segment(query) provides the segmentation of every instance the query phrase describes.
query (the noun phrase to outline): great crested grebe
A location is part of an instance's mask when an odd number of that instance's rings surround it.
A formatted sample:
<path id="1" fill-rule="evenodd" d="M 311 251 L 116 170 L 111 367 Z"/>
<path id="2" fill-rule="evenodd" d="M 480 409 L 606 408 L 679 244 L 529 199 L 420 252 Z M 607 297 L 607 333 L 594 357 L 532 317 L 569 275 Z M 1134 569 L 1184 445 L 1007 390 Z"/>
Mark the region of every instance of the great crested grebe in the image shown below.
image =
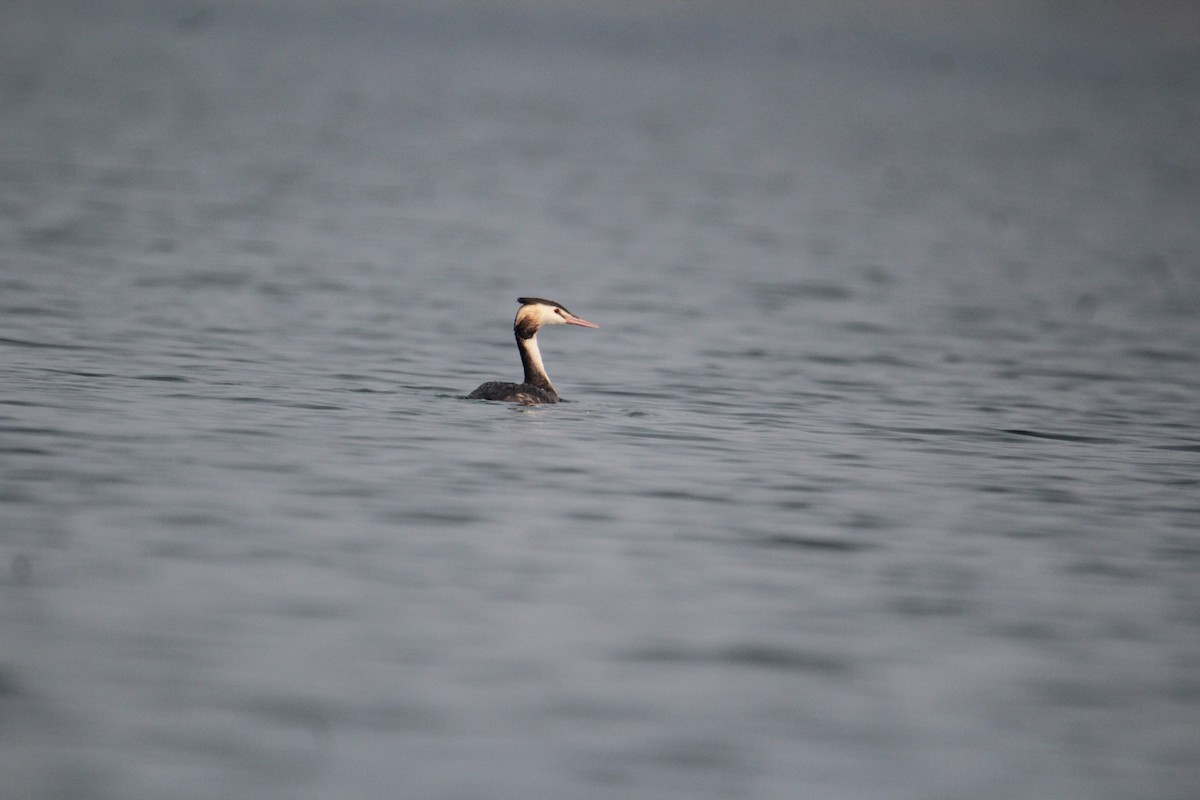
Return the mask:
<path id="1" fill-rule="evenodd" d="M 544 369 L 536 337 L 538 330 L 545 325 L 569 324 L 589 328 L 599 328 L 596 324 L 575 316 L 559 303 L 535 297 L 522 297 L 517 300 L 521 304 L 514 321 L 514 332 L 524 371 L 524 383 L 493 381 L 484 383 L 469 394 L 466 398 L 506 402 L 515 402 L 524 405 L 557 403 L 559 398 Z"/>

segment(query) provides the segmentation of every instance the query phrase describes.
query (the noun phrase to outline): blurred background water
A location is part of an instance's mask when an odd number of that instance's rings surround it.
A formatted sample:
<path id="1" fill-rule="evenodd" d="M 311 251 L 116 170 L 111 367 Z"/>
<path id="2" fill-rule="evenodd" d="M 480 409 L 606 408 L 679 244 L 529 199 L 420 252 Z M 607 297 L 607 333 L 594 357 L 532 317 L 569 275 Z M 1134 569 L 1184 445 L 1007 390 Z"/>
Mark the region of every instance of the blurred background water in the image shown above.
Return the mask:
<path id="1" fill-rule="evenodd" d="M 6 2 L 0 12 L 0 790 L 2 798 L 996 798 L 1194 798 L 1200 778 L 1200 14 L 1195 4 L 673 3 Z M 510 321 L 521 293 L 555 298 L 602 329 L 553 329 L 540 337 L 549 372 L 569 404 L 527 409 L 460 399 L 482 380 L 520 378 Z"/>

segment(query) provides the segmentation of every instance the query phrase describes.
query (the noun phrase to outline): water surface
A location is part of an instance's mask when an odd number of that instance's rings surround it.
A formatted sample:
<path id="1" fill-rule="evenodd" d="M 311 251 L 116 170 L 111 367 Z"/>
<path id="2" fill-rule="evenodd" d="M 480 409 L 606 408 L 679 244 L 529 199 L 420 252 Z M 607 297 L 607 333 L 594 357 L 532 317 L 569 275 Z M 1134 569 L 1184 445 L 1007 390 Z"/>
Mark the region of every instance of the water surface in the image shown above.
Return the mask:
<path id="1" fill-rule="evenodd" d="M 1200 780 L 1200 324 L 1199 50 L 1183 34 L 1194 12 L 1099 16 L 1081 28 L 1035 4 L 973 18 L 862 4 L 834 13 L 799 6 L 414 4 L 400 7 L 253 3 L 13 6 L 0 13 L 0 231 L 0 642 L 0 796 L 18 798 L 956 798 L 1191 798 Z M 522 294 L 553 297 L 602 329 L 551 329 L 540 337 L 549 373 L 568 403 L 531 409 L 462 400 L 482 380 L 519 378 L 510 319 Z"/>

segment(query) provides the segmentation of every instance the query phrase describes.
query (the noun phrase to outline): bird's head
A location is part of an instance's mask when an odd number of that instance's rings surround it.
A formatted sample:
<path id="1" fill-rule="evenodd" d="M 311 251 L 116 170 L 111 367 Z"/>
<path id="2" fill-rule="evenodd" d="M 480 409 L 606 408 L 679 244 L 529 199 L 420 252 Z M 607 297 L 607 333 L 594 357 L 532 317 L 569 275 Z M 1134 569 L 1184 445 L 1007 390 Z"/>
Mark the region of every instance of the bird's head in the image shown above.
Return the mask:
<path id="1" fill-rule="evenodd" d="M 587 328 L 598 328 L 598 325 L 573 315 L 562 305 L 554 301 L 533 297 L 522 297 L 517 300 L 521 304 L 514 321 L 514 329 L 521 338 L 531 338 L 543 325 L 557 325 L 562 324 L 575 325 Z"/>

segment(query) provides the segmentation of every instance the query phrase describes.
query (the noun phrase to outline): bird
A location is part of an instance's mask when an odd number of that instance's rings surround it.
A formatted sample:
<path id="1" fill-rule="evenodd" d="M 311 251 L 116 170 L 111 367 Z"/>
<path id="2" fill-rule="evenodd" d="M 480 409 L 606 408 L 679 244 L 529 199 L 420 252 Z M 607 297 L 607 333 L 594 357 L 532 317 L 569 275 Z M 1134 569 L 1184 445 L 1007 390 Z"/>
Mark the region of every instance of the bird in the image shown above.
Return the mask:
<path id="1" fill-rule="evenodd" d="M 535 297 L 521 297 L 516 301 L 521 304 L 515 316 L 513 328 L 524 371 L 524 381 L 520 383 L 497 381 L 485 382 L 469 394 L 466 398 L 517 403 L 524 405 L 553 404 L 559 402 L 559 395 L 547 376 L 542 361 L 536 336 L 542 326 L 564 324 L 596 329 L 600 326 L 576 316 L 558 302 Z"/>

